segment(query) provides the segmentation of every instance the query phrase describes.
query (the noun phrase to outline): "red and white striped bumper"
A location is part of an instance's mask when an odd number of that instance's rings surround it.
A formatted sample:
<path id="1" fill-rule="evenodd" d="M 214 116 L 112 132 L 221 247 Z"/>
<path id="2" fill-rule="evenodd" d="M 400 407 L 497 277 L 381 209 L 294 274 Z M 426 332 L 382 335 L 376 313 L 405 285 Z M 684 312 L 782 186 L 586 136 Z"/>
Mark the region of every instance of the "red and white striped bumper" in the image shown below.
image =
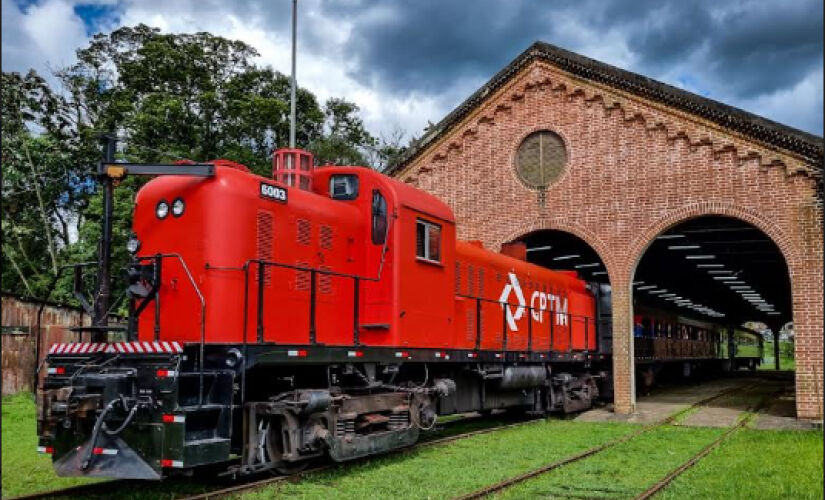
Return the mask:
<path id="1" fill-rule="evenodd" d="M 49 354 L 62 355 L 88 354 L 101 352 L 110 353 L 137 354 L 170 353 L 174 354 L 183 352 L 183 347 L 180 342 L 175 341 L 145 342 L 136 341 L 132 342 L 102 343 L 60 343 L 52 344 L 49 350 Z"/>

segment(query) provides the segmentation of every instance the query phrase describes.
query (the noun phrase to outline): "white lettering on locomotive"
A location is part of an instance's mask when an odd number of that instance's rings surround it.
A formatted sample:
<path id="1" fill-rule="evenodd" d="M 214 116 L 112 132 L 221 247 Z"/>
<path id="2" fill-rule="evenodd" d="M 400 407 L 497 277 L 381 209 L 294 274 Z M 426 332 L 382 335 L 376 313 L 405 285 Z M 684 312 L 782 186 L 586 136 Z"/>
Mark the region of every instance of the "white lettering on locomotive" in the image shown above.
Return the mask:
<path id="1" fill-rule="evenodd" d="M 568 324 L 568 298 L 559 296 L 549 293 L 544 293 L 538 290 L 533 292 L 531 297 L 532 319 L 543 324 L 544 311 L 551 310 L 555 316 L 555 325 L 564 326 Z"/>

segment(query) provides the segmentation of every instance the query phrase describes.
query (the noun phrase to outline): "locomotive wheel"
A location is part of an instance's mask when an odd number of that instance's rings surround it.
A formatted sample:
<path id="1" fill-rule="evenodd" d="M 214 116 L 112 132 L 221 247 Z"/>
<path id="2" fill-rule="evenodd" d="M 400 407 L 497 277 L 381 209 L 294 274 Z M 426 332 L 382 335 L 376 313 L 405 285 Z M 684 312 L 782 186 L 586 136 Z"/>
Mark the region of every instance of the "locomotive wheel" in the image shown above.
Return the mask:
<path id="1" fill-rule="evenodd" d="M 274 467 L 268 470 L 274 475 L 290 475 L 300 472 L 308 466 L 308 461 L 294 462 L 288 462 L 283 460 L 284 450 L 284 440 L 289 438 L 285 436 L 284 419 L 285 418 L 274 416 L 259 424 L 259 460 L 263 463 L 269 462 L 274 464 Z"/>

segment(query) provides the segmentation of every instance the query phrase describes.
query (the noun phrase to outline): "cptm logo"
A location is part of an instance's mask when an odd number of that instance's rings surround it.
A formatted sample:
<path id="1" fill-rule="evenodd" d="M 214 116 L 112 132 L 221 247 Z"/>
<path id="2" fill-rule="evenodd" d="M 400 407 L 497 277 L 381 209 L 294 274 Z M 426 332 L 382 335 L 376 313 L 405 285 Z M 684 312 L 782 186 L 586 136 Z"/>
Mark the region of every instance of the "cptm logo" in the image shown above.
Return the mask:
<path id="1" fill-rule="evenodd" d="M 518 331 L 517 323 L 524 315 L 526 308 L 526 301 L 517 277 L 515 273 L 509 272 L 508 282 L 503 289 L 499 299 L 502 308 L 506 310 L 506 320 L 510 331 Z M 544 312 L 548 310 L 548 306 L 554 312 L 556 325 L 564 326 L 568 324 L 568 298 L 560 297 L 553 294 L 534 291 L 531 297 L 530 303 L 533 320 L 543 324 Z M 510 294 L 515 294 L 516 305 L 510 301 Z M 515 306 L 515 310 L 510 306 Z"/>

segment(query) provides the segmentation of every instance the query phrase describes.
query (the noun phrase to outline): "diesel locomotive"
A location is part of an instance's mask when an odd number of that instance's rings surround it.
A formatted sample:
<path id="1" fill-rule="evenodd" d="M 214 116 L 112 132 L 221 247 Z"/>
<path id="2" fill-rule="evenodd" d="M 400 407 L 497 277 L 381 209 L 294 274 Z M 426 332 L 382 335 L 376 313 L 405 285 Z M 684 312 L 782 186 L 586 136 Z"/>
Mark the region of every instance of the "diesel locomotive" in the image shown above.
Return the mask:
<path id="1" fill-rule="evenodd" d="M 443 415 L 504 409 L 541 413 L 582 411 L 611 391 L 609 286 L 585 282 L 573 271 L 554 271 L 527 263 L 523 244 L 505 245 L 500 254 L 484 249 L 479 241 L 457 241 L 454 215 L 449 207 L 431 195 L 364 167 L 314 166 L 311 155 L 298 149 L 275 152 L 273 178 L 258 177 L 241 165 L 226 161 L 176 167 L 175 175 L 157 175 L 136 196 L 128 273 L 129 314 L 124 338 L 100 342 L 59 343 L 48 346 L 38 393 L 39 451 L 51 454 L 58 475 L 156 479 L 222 463 L 229 474 L 296 470 L 318 456 L 343 461 L 411 445 Z M 670 332 L 658 338 L 651 326 L 650 352 L 636 353 L 640 359 L 681 361 L 732 358 L 734 349 L 726 345 L 720 325 L 692 323 L 681 340 L 694 347 L 677 352 L 653 351 L 654 339 L 671 341 Z M 129 165 L 101 164 L 101 174 L 119 178 L 132 173 Z M 680 326 L 690 320 L 672 317 L 668 321 Z"/>

